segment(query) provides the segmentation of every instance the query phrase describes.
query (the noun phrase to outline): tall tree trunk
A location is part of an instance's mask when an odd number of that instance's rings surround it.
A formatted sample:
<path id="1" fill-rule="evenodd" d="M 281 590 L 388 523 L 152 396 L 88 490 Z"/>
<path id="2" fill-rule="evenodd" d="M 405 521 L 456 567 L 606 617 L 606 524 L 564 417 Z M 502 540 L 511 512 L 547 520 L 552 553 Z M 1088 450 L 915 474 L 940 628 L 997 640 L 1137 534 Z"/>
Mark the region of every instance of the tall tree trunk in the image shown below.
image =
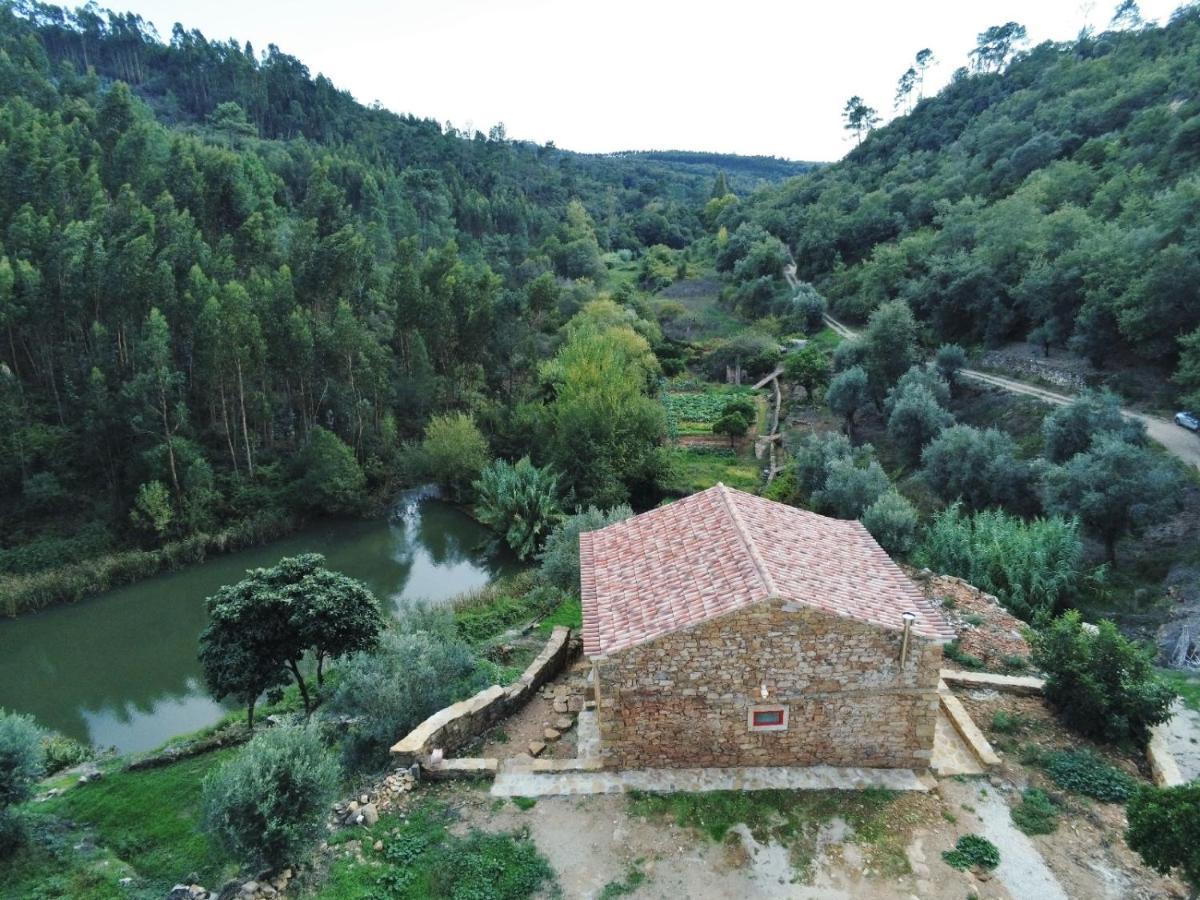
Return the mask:
<path id="1" fill-rule="evenodd" d="M 240 471 L 238 459 L 233 443 L 232 436 L 232 432 L 229 419 L 225 393 L 224 384 L 221 382 L 220 391 L 220 400 L 222 412 L 223 426 L 232 463 L 236 474 L 240 475 Z"/>
<path id="2" fill-rule="evenodd" d="M 296 660 L 290 659 L 287 664 L 293 675 L 296 681 L 302 697 L 306 717 L 311 713 L 311 707 L 309 695 L 306 684 L 299 670 Z"/>
<path id="3" fill-rule="evenodd" d="M 164 439 L 168 452 L 169 467 L 175 496 L 178 502 L 182 503 L 182 493 L 178 475 L 173 443 L 173 437 L 169 421 L 169 413 L 166 393 L 160 379 L 159 386 L 159 397 Z"/>
<path id="4" fill-rule="evenodd" d="M 248 470 L 248 474 L 252 479 L 254 472 L 248 430 L 243 381 L 242 370 L 240 359 L 236 363 L 242 429 Z"/>

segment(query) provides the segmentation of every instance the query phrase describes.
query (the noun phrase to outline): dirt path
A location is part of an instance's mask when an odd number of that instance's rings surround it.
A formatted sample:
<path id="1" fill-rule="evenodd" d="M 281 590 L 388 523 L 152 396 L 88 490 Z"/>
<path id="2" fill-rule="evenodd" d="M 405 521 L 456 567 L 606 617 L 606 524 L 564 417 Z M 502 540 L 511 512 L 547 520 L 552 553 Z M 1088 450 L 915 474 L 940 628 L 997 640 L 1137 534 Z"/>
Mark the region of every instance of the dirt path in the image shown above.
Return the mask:
<path id="1" fill-rule="evenodd" d="M 1138 420 L 1145 424 L 1149 437 L 1190 466 L 1200 468 L 1200 436 L 1194 435 L 1170 421 L 1128 409 L 1123 408 L 1122 412 L 1126 417 Z M 972 379 L 1007 391 L 1032 397 L 1056 405 L 1065 405 L 1075 400 L 1073 396 L 1052 391 L 1009 378 L 964 368 L 960 374 Z M 853 338 L 859 336 L 857 332 L 827 314 L 825 322 L 835 333 L 844 338 Z M 788 265 L 784 273 L 789 284 L 794 288 L 797 284 L 794 265 Z"/>
<path id="2" fill-rule="evenodd" d="M 1184 779 L 1191 781 L 1200 777 L 1200 713 L 1185 707 L 1181 700 L 1177 699 L 1173 708 L 1174 716 L 1163 726 L 1162 733 L 1168 748 L 1173 756 Z"/>

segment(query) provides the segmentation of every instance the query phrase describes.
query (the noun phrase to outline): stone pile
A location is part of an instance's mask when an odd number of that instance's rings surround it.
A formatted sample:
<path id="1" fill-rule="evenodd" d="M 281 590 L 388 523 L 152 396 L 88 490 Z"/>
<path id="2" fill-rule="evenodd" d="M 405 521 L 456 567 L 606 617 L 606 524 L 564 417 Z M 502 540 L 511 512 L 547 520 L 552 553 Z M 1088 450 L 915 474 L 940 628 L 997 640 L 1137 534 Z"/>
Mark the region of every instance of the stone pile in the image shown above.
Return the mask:
<path id="1" fill-rule="evenodd" d="M 230 900 L 278 900 L 286 895 L 286 891 L 293 877 L 293 869 L 286 868 L 272 878 L 265 875 L 240 883 L 236 880 L 227 883 L 217 892 L 210 891 L 199 884 L 176 884 L 167 895 L 167 900 L 216 900 L 221 897 Z"/>
<path id="2" fill-rule="evenodd" d="M 370 827 L 377 822 L 381 813 L 393 807 L 401 797 L 413 790 L 416 785 L 416 778 L 409 769 L 401 768 L 393 771 L 354 798 L 333 804 L 331 826 L 335 828 L 359 825 Z"/>
<path id="3" fill-rule="evenodd" d="M 531 757 L 537 757 L 545 751 L 547 745 L 557 742 L 575 723 L 575 718 L 587 705 L 591 692 L 584 673 L 578 668 L 558 683 L 543 686 L 539 692 L 541 697 L 552 708 L 553 718 L 544 722 L 541 739 L 530 742 L 527 753 Z"/>

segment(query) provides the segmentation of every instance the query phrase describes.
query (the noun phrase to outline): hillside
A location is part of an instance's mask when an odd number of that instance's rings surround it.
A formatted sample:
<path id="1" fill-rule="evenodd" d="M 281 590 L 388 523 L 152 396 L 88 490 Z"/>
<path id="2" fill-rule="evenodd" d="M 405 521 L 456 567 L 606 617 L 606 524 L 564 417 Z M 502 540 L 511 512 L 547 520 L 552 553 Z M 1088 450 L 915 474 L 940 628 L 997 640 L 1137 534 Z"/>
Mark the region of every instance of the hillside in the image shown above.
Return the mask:
<path id="1" fill-rule="evenodd" d="M 732 235 L 761 227 L 784 242 L 794 254 L 799 276 L 827 295 L 836 314 L 860 322 L 884 300 L 903 298 L 931 331 L 933 340 L 992 346 L 1017 339 L 1076 351 L 1102 367 L 1147 366 L 1177 379 L 1177 388 L 1200 400 L 1200 12 L 1194 5 L 1179 10 L 1168 24 L 1087 35 L 1066 43 L 1045 43 L 1015 57 L 1001 72 L 959 71 L 948 87 L 868 137 L 844 159 L 724 209 L 718 221 Z"/>
<path id="2" fill-rule="evenodd" d="M 131 546 L 153 547 L 203 534 L 222 545 L 286 528 L 291 513 L 351 511 L 416 476 L 404 442 L 420 436 L 432 414 L 465 410 L 513 457 L 545 447 L 527 427 L 510 425 L 516 407 L 548 396 L 539 367 L 557 349 L 561 325 L 599 293 L 620 288 L 609 270 L 632 271 L 648 247 L 667 272 L 688 271 L 687 247 L 704 232 L 700 215 L 717 179 L 745 192 L 806 168 L 780 160 L 683 153 L 580 154 L 508 139 L 501 126 L 474 135 L 363 104 L 273 45 L 262 55 L 246 44 L 213 41 L 177 26 L 165 43 L 137 16 L 89 7 L 73 12 L 37 3 L 2 3 L 0 7 L 0 509 L 0 575 L 30 572 Z M 299 483 L 321 458 L 344 469 L 339 497 L 316 500 Z M 248 531 L 221 531 L 253 517 Z"/>

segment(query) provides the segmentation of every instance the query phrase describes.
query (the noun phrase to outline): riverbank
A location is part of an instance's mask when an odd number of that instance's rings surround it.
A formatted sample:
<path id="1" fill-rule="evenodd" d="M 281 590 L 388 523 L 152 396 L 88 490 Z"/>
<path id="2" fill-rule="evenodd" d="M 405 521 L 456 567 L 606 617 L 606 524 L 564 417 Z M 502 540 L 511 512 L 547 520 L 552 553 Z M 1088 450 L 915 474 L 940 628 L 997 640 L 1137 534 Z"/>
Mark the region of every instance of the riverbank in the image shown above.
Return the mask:
<path id="1" fill-rule="evenodd" d="M 261 512 L 214 533 L 199 533 L 152 550 L 132 549 L 104 555 L 32 574 L 0 576 L 0 613 L 11 618 L 59 604 L 75 603 L 89 596 L 202 562 L 211 555 L 230 552 L 264 544 L 296 532 L 308 523 L 307 519 L 295 513 L 272 510 Z"/>

